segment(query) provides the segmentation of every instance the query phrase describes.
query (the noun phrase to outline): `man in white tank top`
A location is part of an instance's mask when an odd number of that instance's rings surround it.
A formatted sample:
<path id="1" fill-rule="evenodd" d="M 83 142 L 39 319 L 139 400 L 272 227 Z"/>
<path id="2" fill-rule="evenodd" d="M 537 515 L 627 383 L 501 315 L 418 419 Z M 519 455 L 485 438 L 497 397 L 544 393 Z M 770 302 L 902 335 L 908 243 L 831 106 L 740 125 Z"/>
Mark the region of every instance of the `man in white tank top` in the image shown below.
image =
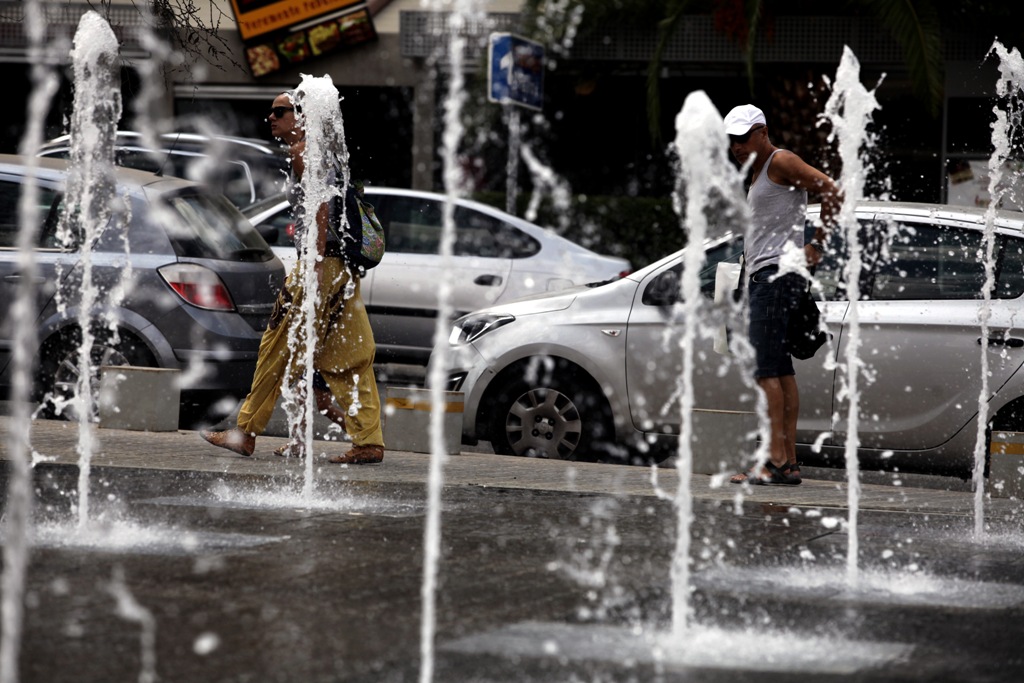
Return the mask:
<path id="1" fill-rule="evenodd" d="M 770 142 L 765 116 L 759 108 L 748 104 L 734 107 L 724 119 L 732 154 L 741 165 L 752 158 L 750 187 L 748 194 L 752 217 L 752 229 L 744 253 L 750 308 L 749 336 L 756 353 L 755 379 L 766 396 L 771 435 L 768 461 L 761 473 L 740 473 L 730 479 L 734 483 L 800 484 L 801 480 L 795 449 L 796 428 L 799 409 L 799 397 L 792 360 L 786 339 L 787 320 L 807 285 L 798 273 L 778 274 L 780 260 L 788 243 L 803 248 L 809 268 L 820 262 L 826 235 L 824 227 L 818 227 L 811 243 L 804 245 L 804 228 L 808 192 L 819 195 L 822 203 L 821 217 L 823 226 L 831 226 L 840 206 L 840 190 L 830 178 L 789 151 L 777 148 Z"/>

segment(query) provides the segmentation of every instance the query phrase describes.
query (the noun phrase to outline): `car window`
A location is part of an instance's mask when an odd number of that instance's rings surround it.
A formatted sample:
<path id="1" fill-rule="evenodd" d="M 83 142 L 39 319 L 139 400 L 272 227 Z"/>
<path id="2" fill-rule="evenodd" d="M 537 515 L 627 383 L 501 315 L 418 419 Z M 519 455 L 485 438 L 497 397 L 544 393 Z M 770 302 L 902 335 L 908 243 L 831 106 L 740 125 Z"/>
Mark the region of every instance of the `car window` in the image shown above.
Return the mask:
<path id="1" fill-rule="evenodd" d="M 22 183 L 9 181 L 0 181 L 0 248 L 16 248 L 19 230 L 19 204 L 22 187 Z M 53 189 L 39 187 L 37 217 L 40 228 L 37 232 L 37 245 L 44 247 L 51 246 L 46 243 L 47 236 L 42 228 L 46 222 L 57 194 Z"/>
<path id="2" fill-rule="evenodd" d="M 255 190 L 251 170 L 246 163 L 234 161 L 208 168 L 194 162 L 190 167 L 190 179 L 195 181 L 204 183 L 219 190 L 236 206 L 240 207 L 249 205 L 256 200 Z"/>
<path id="3" fill-rule="evenodd" d="M 280 195 L 276 195 L 262 200 L 243 210 L 243 214 L 249 218 L 253 225 L 264 237 L 271 246 L 289 247 L 294 246 L 295 225 L 291 207 L 288 203 L 283 203 Z M 269 211 L 268 215 L 259 219 L 255 217 Z M 268 226 L 274 230 L 267 230 Z"/>
<path id="4" fill-rule="evenodd" d="M 833 229 L 829 233 L 827 246 L 821 260 L 815 269 L 814 276 L 821 287 L 824 301 L 846 301 L 848 297 L 843 271 L 849 257 L 845 244 L 843 230 Z M 878 248 L 873 244 L 865 248 L 867 255 L 862 254 L 862 261 L 867 266 L 862 269 L 861 285 L 860 289 L 862 296 L 870 287 L 869 277 L 877 260 Z M 865 244 L 868 236 L 886 230 L 886 224 L 861 219 L 858 231 L 861 244 Z M 805 231 L 805 240 L 809 240 L 813 233 L 813 226 L 809 223 L 809 227 Z"/>
<path id="5" fill-rule="evenodd" d="M 211 157 L 198 153 L 179 151 L 165 151 L 153 153 L 144 150 L 132 149 L 121 149 L 117 151 L 117 163 L 122 166 L 152 172 L 161 172 L 165 175 L 183 178 L 202 183 L 224 194 L 235 205 L 241 207 L 251 205 L 256 198 L 253 174 L 249 164 L 243 161 L 228 159 L 215 160 Z"/>
<path id="6" fill-rule="evenodd" d="M 923 224 L 903 224 L 899 226 L 897 239 L 890 246 L 890 257 L 880 264 L 871 288 L 867 293 L 871 299 L 881 300 L 944 299 L 968 299 L 980 297 L 984 279 L 984 265 L 981 257 L 982 235 L 979 231 Z"/>
<path id="7" fill-rule="evenodd" d="M 709 299 L 714 298 L 717 267 L 719 263 L 724 262 L 739 263 L 743 250 L 743 238 L 737 238 L 710 249 L 706 254 L 706 263 L 700 274 L 700 285 L 702 293 Z"/>
<path id="8" fill-rule="evenodd" d="M 996 298 L 1016 298 L 1024 294 L 1024 239 L 1005 236 L 1000 236 L 997 241 L 999 252 L 996 275 L 996 286 L 992 296 Z"/>
<path id="9" fill-rule="evenodd" d="M 152 152 L 136 149 L 126 149 L 118 148 L 115 152 L 115 159 L 117 165 L 149 172 L 160 172 L 164 175 L 184 178 L 185 169 L 179 158 L 166 152 Z"/>
<path id="10" fill-rule="evenodd" d="M 197 180 L 189 173 L 194 163 L 215 158 L 218 166 L 217 172 L 202 179 L 209 185 L 214 185 L 240 207 L 247 207 L 255 202 L 281 193 L 289 167 L 288 157 L 282 153 L 260 153 L 245 145 L 227 141 L 210 141 L 200 144 L 193 140 L 179 140 L 164 137 L 163 149 L 153 152 L 143 149 L 140 136 L 123 136 L 119 134 L 115 155 L 116 165 L 172 176 Z M 70 147 L 56 146 L 40 151 L 41 156 L 65 158 L 70 157 Z"/>
<path id="11" fill-rule="evenodd" d="M 289 169 L 289 162 L 286 156 L 266 155 L 257 159 L 247 158 L 247 164 L 252 177 L 251 181 L 255 189 L 257 201 L 280 194 L 283 190 Z"/>
<path id="12" fill-rule="evenodd" d="M 66 147 L 54 147 L 41 150 L 40 149 L 39 156 L 43 157 L 59 159 L 70 159 L 70 148 Z"/>
<path id="13" fill-rule="evenodd" d="M 983 254 L 984 250 L 984 234 L 979 230 L 953 226 L 922 223 L 900 222 L 892 226 L 882 222 L 862 222 L 861 235 L 863 267 L 860 288 L 862 298 L 881 301 L 980 299 L 985 278 Z M 1024 240 L 1000 235 L 996 241 L 997 284 L 993 298 L 1014 298 L 1024 293 Z M 843 300 L 847 298 L 842 271 L 846 251 L 835 235 L 816 275 L 824 287 L 827 300 Z M 884 250 L 882 242 L 887 239 L 889 243 Z"/>
<path id="14" fill-rule="evenodd" d="M 295 239 L 296 225 L 290 207 L 280 211 L 262 222 L 260 226 L 270 225 L 276 228 L 274 239 L 270 242 L 272 246 L 279 246 L 292 247 L 295 243 Z"/>
<path id="15" fill-rule="evenodd" d="M 370 199 L 386 231 L 388 252 L 397 253 L 436 255 L 440 253 L 440 243 L 443 225 L 443 202 L 427 198 L 373 195 Z M 454 255 L 499 258 L 524 258 L 537 253 L 540 248 L 539 242 L 519 229 L 496 218 L 466 207 L 456 207 L 453 217 L 455 229 Z"/>
<path id="16" fill-rule="evenodd" d="M 700 272 L 700 286 L 702 294 L 712 300 L 714 296 L 716 274 L 718 264 L 724 262 L 738 263 L 743 250 L 743 238 L 736 238 L 711 248 L 705 254 L 706 261 Z M 647 286 L 642 297 L 642 302 L 646 305 L 654 305 L 663 306 L 678 303 L 681 299 L 680 283 L 682 271 L 682 261 L 664 271 L 654 278 Z"/>
<path id="17" fill-rule="evenodd" d="M 221 195 L 186 193 L 164 196 L 159 206 L 154 207 L 162 218 L 175 252 L 178 256 L 235 260 L 268 260 L 273 256 L 266 243 L 242 214 Z M 158 211 L 163 206 L 170 211 Z"/>
<path id="18" fill-rule="evenodd" d="M 535 239 L 521 230 L 495 217 L 464 207 L 457 207 L 453 217 L 456 227 L 456 240 L 453 250 L 456 255 L 474 255 L 499 258 L 525 258 L 536 254 L 540 249 L 540 243 Z"/>
<path id="19" fill-rule="evenodd" d="M 386 216 L 387 246 L 388 251 L 399 253 L 420 254 L 437 254 L 440 250 L 440 231 L 443 221 L 440 203 L 430 200 L 408 197 L 391 197 L 386 201 L 387 211 L 381 215 Z M 376 196 L 374 200 L 379 204 L 385 204 Z"/>

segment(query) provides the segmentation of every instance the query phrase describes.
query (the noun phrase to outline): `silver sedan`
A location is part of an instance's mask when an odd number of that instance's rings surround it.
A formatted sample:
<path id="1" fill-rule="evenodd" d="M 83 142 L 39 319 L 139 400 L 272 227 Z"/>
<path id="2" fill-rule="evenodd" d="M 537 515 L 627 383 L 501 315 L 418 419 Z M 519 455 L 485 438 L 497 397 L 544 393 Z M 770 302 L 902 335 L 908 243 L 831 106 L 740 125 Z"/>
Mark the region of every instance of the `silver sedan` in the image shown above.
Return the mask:
<path id="1" fill-rule="evenodd" d="M 990 427 L 1024 431 L 1024 214 L 999 212 L 995 224 L 995 278 L 987 339 L 981 340 L 979 314 L 985 277 L 983 255 L 986 215 L 981 209 L 921 204 L 863 203 L 857 210 L 865 265 L 859 283 L 858 327 L 865 372 L 860 385 L 859 451 L 866 465 L 886 463 L 910 471 L 965 474 L 972 465 L 977 426 L 981 344 L 988 349 Z M 681 372 L 679 297 L 682 251 L 600 288 L 581 288 L 486 309 L 457 320 L 449 344 L 452 372 L 450 389 L 465 392 L 463 441 L 489 440 L 497 453 L 569 458 L 660 459 L 673 451 L 680 432 L 679 379 Z M 832 234 L 827 256 L 817 271 L 819 306 L 832 338 L 810 361 L 795 361 L 801 392 L 798 447 L 807 462 L 841 463 L 847 435 L 847 402 L 842 367 L 851 338 L 851 313 L 843 272 L 845 250 L 841 234 Z M 738 261 L 742 241 L 728 234 L 706 245 L 706 265 L 701 274 L 705 316 L 712 323 L 696 338 L 694 387 L 697 409 L 753 411 L 755 393 L 745 380 L 745 363 L 713 351 L 713 331 L 721 317 L 721 305 L 712 303 L 716 265 L 723 261 Z"/>
<path id="2" fill-rule="evenodd" d="M 455 239 L 450 263 L 441 262 L 440 251 L 445 196 L 435 193 L 393 188 L 367 187 L 364 192 L 385 229 L 387 246 L 383 261 L 364 276 L 361 286 L 376 341 L 378 360 L 425 364 L 430 357 L 438 308 L 438 286 L 447 273 L 453 278 L 451 305 L 458 316 L 475 310 L 541 292 L 557 290 L 579 284 L 610 280 L 630 271 L 628 260 L 595 253 L 548 230 L 493 207 L 469 200 L 458 200 L 454 211 Z M 244 210 L 287 266 L 295 262 L 296 253 L 292 238 L 294 227 L 289 205 L 282 196 Z"/>

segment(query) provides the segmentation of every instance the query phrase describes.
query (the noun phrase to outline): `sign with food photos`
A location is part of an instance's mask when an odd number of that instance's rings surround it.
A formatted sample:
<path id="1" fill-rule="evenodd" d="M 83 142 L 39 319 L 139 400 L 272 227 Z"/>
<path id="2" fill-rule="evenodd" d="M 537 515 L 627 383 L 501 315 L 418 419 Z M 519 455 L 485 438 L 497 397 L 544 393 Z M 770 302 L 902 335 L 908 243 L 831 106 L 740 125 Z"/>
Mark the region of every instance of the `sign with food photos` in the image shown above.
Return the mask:
<path id="1" fill-rule="evenodd" d="M 348 47 L 375 40 L 378 36 L 364 0 L 231 0 L 244 44 L 247 60 L 254 77 L 265 76 L 290 66 Z"/>

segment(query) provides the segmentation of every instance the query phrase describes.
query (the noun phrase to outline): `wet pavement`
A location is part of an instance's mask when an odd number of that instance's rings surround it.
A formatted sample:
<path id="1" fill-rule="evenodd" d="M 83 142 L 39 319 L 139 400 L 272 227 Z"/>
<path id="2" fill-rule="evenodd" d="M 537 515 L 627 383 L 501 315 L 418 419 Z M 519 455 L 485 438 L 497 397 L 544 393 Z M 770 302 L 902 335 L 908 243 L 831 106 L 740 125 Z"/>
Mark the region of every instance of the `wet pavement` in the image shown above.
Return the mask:
<path id="1" fill-rule="evenodd" d="M 847 492 L 837 472 L 807 469 L 799 487 L 716 487 L 711 477 L 695 475 L 688 630 L 672 637 L 672 558 L 676 543 L 675 470 L 504 457 L 477 451 L 449 457 L 445 470 L 435 643 L 433 681 L 1024 681 L 1024 510 L 1016 499 L 986 501 L 987 532 L 974 538 L 974 495 L 958 480 L 865 475 L 858 518 L 859 559 L 854 582 L 848 567 Z M 345 451 L 347 444 L 319 442 L 311 494 L 303 497 L 306 463 L 272 456 L 281 438 L 260 438 L 255 457 L 245 458 L 208 446 L 193 432 L 145 433 L 100 429 L 90 482 L 90 519 L 84 530 L 77 525 L 77 427 L 67 423 L 41 420 L 32 426 L 36 461 L 36 538 L 29 571 L 21 681 L 136 681 L 153 672 L 160 681 L 396 682 L 421 680 L 420 610 L 429 455 L 389 451 L 382 465 L 339 467 L 318 456 Z M 0 418 L 5 435 L 11 419 Z"/>

